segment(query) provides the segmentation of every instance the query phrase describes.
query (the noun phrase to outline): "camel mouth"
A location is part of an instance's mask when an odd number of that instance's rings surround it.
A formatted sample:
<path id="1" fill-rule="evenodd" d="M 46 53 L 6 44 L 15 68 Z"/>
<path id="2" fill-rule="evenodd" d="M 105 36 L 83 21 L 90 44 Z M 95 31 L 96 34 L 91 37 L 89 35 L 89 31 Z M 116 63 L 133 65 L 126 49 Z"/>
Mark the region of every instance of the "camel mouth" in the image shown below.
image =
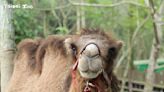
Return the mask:
<path id="1" fill-rule="evenodd" d="M 100 51 L 99 47 L 95 44 L 93 43 L 91 43 L 87 45 L 82 51 L 80 57 L 79 55 L 78 64 L 78 69 L 80 73 L 81 77 L 85 78 L 86 79 L 93 79 L 99 76 L 102 71 L 103 67 L 102 66 L 102 60 L 100 55 Z"/>
<path id="2" fill-rule="evenodd" d="M 84 71 L 79 71 L 81 76 L 86 79 L 93 79 L 98 77 L 102 72 L 102 70 L 97 71 L 99 72 L 88 71 L 82 72 Z"/>

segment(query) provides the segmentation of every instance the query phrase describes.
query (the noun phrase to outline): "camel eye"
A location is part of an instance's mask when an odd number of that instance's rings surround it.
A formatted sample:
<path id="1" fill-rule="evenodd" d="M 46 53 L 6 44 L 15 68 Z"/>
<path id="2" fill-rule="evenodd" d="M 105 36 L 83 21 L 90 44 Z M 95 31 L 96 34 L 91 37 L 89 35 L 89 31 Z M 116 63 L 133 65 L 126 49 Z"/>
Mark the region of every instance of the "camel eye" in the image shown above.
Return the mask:
<path id="1" fill-rule="evenodd" d="M 77 51 L 77 49 L 76 45 L 72 44 L 71 43 L 71 48 L 73 52 L 73 55 L 76 55 Z"/>
<path id="2" fill-rule="evenodd" d="M 110 47 L 108 50 L 108 56 L 113 57 L 114 56 L 116 52 L 116 48 L 114 47 Z"/>

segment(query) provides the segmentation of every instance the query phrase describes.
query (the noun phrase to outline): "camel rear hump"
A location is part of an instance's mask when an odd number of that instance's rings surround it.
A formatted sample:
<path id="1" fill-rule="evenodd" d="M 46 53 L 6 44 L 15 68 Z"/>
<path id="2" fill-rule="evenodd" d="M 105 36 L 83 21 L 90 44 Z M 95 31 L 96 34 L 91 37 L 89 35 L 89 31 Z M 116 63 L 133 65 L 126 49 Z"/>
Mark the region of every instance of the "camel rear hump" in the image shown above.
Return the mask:
<path id="1" fill-rule="evenodd" d="M 18 65 L 26 66 L 26 68 L 29 67 L 27 68 L 34 69 L 36 65 L 36 58 L 35 60 L 36 56 L 36 53 L 39 46 L 42 41 L 41 39 L 37 40 L 29 39 L 24 39 L 26 40 L 22 40 L 17 46 L 17 50 L 18 49 L 17 53 L 15 57 L 15 63 L 22 63 Z M 21 65 L 24 64 L 26 65 Z"/>

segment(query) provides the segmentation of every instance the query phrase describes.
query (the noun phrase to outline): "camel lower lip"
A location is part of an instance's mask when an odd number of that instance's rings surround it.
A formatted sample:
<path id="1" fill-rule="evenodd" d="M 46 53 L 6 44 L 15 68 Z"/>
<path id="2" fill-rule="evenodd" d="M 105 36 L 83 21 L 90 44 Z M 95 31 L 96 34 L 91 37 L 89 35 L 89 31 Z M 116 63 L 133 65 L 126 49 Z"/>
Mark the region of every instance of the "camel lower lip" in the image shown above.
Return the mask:
<path id="1" fill-rule="evenodd" d="M 89 71 L 85 72 L 81 72 L 80 70 L 80 75 L 84 78 L 88 79 L 92 79 L 98 77 L 98 75 L 103 71 L 93 72 Z"/>

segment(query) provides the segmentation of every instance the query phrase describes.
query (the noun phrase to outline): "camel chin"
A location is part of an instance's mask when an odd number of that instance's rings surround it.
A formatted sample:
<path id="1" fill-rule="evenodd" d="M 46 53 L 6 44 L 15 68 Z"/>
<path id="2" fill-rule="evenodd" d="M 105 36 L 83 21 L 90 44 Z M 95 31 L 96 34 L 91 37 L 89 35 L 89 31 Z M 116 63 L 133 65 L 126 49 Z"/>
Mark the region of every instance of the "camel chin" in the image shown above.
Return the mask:
<path id="1" fill-rule="evenodd" d="M 93 79 L 98 77 L 102 72 L 102 70 L 101 70 L 97 72 L 88 71 L 86 72 L 79 71 L 81 76 L 82 77 L 86 79 Z"/>

